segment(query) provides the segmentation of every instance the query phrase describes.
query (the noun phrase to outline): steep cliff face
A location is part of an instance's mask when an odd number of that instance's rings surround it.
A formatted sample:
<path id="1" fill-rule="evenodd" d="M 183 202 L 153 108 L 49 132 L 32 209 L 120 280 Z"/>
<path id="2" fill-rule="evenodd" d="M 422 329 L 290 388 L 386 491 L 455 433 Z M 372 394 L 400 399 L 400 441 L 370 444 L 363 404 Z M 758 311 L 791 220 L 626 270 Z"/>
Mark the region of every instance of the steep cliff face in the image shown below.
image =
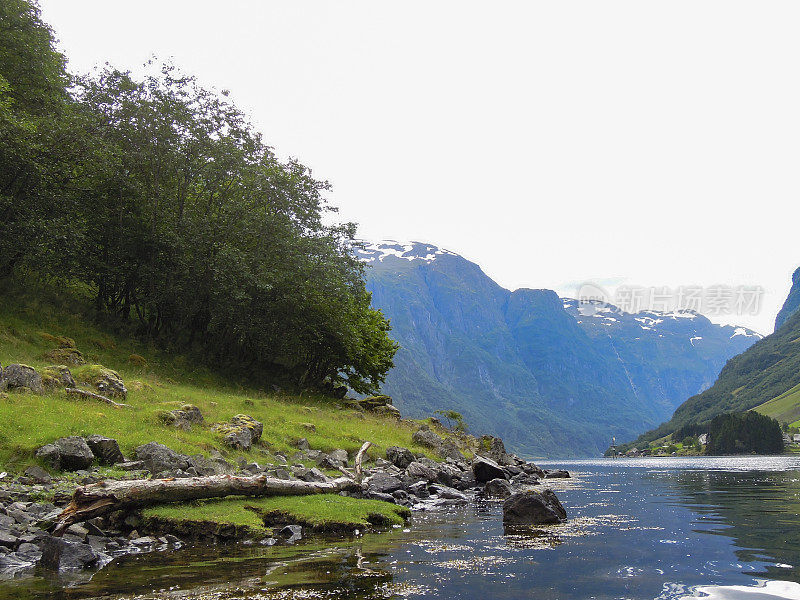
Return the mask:
<path id="1" fill-rule="evenodd" d="M 681 401 L 711 384 L 725 361 L 757 339 L 754 333 L 716 326 L 701 316 L 627 315 L 608 305 L 583 307 L 548 290 L 522 289 L 512 292 L 497 285 L 474 263 L 429 244 L 400 244 L 390 242 L 369 245 L 360 255 L 369 265 L 367 277 L 374 304 L 392 320 L 392 335 L 402 346 L 384 388 L 407 415 L 420 416 L 441 408 L 461 411 L 475 432 L 496 432 L 518 451 L 531 455 L 568 456 L 598 455 L 604 451 L 612 437 L 629 438 L 664 421 Z"/>
<path id="2" fill-rule="evenodd" d="M 792 286 L 789 294 L 782 308 L 779 312 L 776 318 L 775 328 L 776 332 L 789 318 L 791 316 L 800 309 L 800 267 L 794 273 L 792 279 Z"/>

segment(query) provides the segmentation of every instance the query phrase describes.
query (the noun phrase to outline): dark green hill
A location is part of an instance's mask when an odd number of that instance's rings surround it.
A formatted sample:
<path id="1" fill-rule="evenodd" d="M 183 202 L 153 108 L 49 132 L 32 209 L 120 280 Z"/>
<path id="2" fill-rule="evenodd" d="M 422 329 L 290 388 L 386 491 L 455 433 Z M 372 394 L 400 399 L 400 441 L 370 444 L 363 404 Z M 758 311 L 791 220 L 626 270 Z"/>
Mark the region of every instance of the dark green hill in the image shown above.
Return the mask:
<path id="1" fill-rule="evenodd" d="M 792 286 L 789 294 L 782 308 L 779 312 L 776 318 L 775 328 L 776 332 L 800 307 L 800 267 L 794 273 L 792 279 Z"/>

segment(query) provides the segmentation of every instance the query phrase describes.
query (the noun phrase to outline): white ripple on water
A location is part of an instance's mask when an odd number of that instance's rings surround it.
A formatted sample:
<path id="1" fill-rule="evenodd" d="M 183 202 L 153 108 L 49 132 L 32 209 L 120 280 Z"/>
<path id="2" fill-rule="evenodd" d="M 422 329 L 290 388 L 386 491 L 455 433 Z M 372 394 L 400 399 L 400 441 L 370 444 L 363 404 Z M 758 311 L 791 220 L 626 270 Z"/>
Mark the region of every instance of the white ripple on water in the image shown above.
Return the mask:
<path id="1" fill-rule="evenodd" d="M 671 583 L 665 584 L 662 593 L 654 600 L 691 600 L 701 598 L 705 600 L 800 600 L 800 584 L 794 582 L 769 580 L 757 580 L 757 584 L 750 586 L 739 585 L 729 586 L 701 586 L 687 587 L 679 584 Z"/>

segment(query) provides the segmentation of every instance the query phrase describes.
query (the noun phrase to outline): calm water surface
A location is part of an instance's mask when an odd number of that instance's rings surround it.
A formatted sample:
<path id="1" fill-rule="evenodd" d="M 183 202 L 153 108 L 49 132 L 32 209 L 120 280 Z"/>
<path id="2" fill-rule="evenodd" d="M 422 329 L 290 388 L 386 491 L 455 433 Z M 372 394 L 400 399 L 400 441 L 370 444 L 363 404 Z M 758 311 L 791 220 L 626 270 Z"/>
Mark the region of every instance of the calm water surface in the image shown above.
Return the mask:
<path id="1" fill-rule="evenodd" d="M 757 600 L 771 598 L 800 598 L 800 459 L 788 457 L 711 458 L 557 461 L 575 474 L 574 479 L 549 481 L 569 512 L 569 523 L 541 529 L 536 535 L 506 536 L 501 523 L 501 503 L 489 502 L 458 509 L 415 515 L 407 528 L 349 539 L 307 541 L 290 547 L 256 548 L 230 547 L 128 557 L 95 574 L 91 580 L 53 581 L 31 578 L 0 587 L 0 598 L 206 598 L 216 600 L 288 598 L 461 598 L 471 600 L 534 598 L 538 600 L 631 599 L 664 600 L 692 598 Z"/>

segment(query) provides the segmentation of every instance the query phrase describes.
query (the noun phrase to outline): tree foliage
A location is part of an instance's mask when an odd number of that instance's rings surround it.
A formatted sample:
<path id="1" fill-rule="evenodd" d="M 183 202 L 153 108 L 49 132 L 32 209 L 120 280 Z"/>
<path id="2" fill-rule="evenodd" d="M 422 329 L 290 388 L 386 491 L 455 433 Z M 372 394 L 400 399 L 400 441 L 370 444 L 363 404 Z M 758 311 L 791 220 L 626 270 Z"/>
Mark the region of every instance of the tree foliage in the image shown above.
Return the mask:
<path id="1" fill-rule="evenodd" d="M 13 0 L 0 7 L 0 214 L 0 277 L 26 271 L 83 284 L 92 291 L 97 310 L 136 323 L 142 334 L 174 345 L 198 347 L 217 362 L 254 371 L 289 373 L 300 386 L 332 386 L 343 382 L 358 392 L 375 392 L 391 365 L 396 346 L 390 339 L 387 319 L 371 307 L 361 263 L 353 257 L 354 224 L 329 224 L 326 214 L 333 211 L 323 196 L 330 187 L 296 160 L 281 161 L 226 94 L 206 89 L 171 65 L 151 65 L 141 79 L 111 67 L 71 81 L 35 6 L 23 0 Z"/>
<path id="2" fill-rule="evenodd" d="M 729 413 L 717 416 L 709 423 L 709 442 L 706 450 L 706 454 L 715 455 L 746 454 L 780 454 L 785 449 L 780 424 L 776 420 L 752 411 L 742 413 Z"/>

